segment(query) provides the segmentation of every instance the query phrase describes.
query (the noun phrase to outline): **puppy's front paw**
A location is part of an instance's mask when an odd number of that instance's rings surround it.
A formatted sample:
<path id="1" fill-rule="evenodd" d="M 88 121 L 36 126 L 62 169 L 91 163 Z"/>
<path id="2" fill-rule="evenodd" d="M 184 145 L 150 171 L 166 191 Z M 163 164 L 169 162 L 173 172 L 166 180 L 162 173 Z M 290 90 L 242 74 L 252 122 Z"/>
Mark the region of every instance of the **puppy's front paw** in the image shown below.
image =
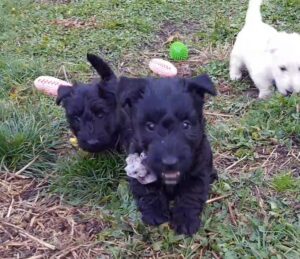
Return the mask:
<path id="1" fill-rule="evenodd" d="M 152 195 L 151 195 L 143 197 L 138 200 L 138 207 L 142 215 L 142 218 L 143 222 L 149 225 L 159 225 L 168 221 L 169 221 L 169 216 L 170 214 L 168 204 L 166 199 L 164 196 L 160 196 L 156 194 Z"/>
<path id="2" fill-rule="evenodd" d="M 241 72 L 233 71 L 235 72 L 231 71 L 230 72 L 230 79 L 234 81 L 237 81 L 241 79 L 242 77 L 242 73 Z"/>
<path id="3" fill-rule="evenodd" d="M 142 219 L 144 223 L 149 225 L 156 226 L 164 223 L 168 221 L 169 221 L 169 215 L 161 213 L 162 212 L 157 212 L 151 211 L 153 212 L 142 213 Z"/>
<path id="4" fill-rule="evenodd" d="M 183 214 L 179 217 L 174 217 L 171 222 L 171 227 L 179 234 L 184 234 L 188 236 L 192 236 L 194 234 L 200 229 L 201 223 L 201 222 L 198 216 L 192 217 L 186 216 Z"/>
<path id="5" fill-rule="evenodd" d="M 260 90 L 258 97 L 258 98 L 263 100 L 267 99 L 271 97 L 273 93 L 272 91 Z"/>

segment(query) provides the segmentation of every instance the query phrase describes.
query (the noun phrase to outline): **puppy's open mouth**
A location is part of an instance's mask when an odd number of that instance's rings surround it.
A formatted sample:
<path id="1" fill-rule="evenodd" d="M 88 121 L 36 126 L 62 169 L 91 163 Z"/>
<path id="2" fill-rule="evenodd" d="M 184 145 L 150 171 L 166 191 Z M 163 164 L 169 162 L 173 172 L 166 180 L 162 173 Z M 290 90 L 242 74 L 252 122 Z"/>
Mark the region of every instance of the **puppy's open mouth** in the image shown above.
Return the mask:
<path id="1" fill-rule="evenodd" d="M 180 176 L 180 172 L 178 171 L 174 171 L 170 172 L 163 172 L 162 175 L 163 180 L 166 185 L 174 185 L 178 183 Z"/>

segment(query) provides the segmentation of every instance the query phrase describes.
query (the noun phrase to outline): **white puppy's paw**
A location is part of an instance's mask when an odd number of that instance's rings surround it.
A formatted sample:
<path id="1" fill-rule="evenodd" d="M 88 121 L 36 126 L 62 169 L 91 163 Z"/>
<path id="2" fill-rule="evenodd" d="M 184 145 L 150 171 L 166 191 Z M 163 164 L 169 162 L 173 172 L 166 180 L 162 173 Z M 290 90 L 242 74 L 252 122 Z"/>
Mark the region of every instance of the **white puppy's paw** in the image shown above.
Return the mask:
<path id="1" fill-rule="evenodd" d="M 230 79 L 234 81 L 238 81 L 239 80 L 242 78 L 242 73 L 240 72 L 234 71 L 230 71 Z"/>
<path id="2" fill-rule="evenodd" d="M 258 98 L 261 99 L 267 99 L 271 97 L 273 93 L 271 90 L 261 90 L 260 89 Z"/>

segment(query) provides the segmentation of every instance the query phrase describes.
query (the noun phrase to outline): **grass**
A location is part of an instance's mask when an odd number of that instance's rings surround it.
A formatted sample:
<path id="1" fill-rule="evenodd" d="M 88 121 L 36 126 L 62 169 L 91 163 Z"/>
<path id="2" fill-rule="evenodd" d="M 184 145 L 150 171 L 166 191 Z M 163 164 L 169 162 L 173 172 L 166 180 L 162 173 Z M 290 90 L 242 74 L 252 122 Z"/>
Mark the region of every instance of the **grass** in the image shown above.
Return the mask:
<path id="1" fill-rule="evenodd" d="M 70 158 L 62 158 L 57 164 L 57 170 L 62 175 L 55 180 L 52 187 L 55 191 L 64 195 L 64 199 L 70 203 L 76 205 L 86 203 L 98 203 L 103 204 L 111 201 L 115 188 L 117 190 L 120 178 L 124 177 L 124 158 L 119 155 L 115 154 L 91 155 L 81 151 L 79 154 Z"/>
<path id="2" fill-rule="evenodd" d="M 297 190 L 296 186 L 299 184 L 299 180 L 294 179 L 294 177 L 290 174 L 281 174 L 283 175 L 278 175 L 278 176 L 274 178 L 273 182 L 273 186 L 277 192 L 282 192 L 290 190 Z"/>
<path id="3" fill-rule="evenodd" d="M 88 204 L 95 211 L 102 211 L 106 227 L 96 237 L 106 252 L 117 258 L 167 257 L 173 258 L 216 258 L 300 258 L 299 194 L 299 163 L 300 123 L 299 110 L 300 96 L 286 98 L 277 94 L 267 101 L 258 101 L 253 97 L 256 93 L 250 80 L 231 82 L 228 77 L 228 53 L 235 37 L 242 25 L 247 7 L 247 1 L 167 1 L 163 0 L 139 1 L 115 0 L 56 1 L 2 0 L 0 6 L 0 170 L 15 172 L 29 165 L 22 173 L 29 176 L 48 179 L 50 186 L 48 191 L 61 196 L 64 202 L 79 207 Z M 225 198 L 208 205 L 203 216 L 204 227 L 192 238 L 175 235 L 168 225 L 152 228 L 143 225 L 129 191 L 123 169 L 124 157 L 111 153 L 94 156 L 72 149 L 68 143 L 68 131 L 62 109 L 55 106 L 54 100 L 41 95 L 33 89 L 32 82 L 37 76 L 46 74 L 68 79 L 89 80 L 92 73 L 85 59 L 87 51 L 100 52 L 122 74 L 138 76 L 148 75 L 147 61 L 154 56 L 166 57 L 169 49 L 163 43 L 178 31 L 177 37 L 187 43 L 191 51 L 190 62 L 178 63 L 178 66 L 187 65 L 192 75 L 207 71 L 214 79 L 221 94 L 207 102 L 207 130 L 214 150 L 216 166 L 221 180 L 213 186 L 212 198 L 225 195 Z M 299 0 L 273 0 L 263 6 L 263 18 L 280 30 L 299 31 Z"/>
<path id="4" fill-rule="evenodd" d="M 0 151 L 1 163 L 0 167 L 7 168 L 10 170 L 15 171 L 19 170 L 31 161 L 35 161 L 34 165 L 26 171 L 29 175 L 40 176 L 46 176 L 55 161 L 55 149 L 61 142 L 58 132 L 60 121 L 56 121 L 55 114 L 47 114 L 49 107 L 50 106 L 40 107 L 40 105 L 35 105 L 29 102 L 25 105 L 20 105 L 10 101 L 6 101 L 2 100 L 0 104 L 1 113 L 0 114 Z"/>

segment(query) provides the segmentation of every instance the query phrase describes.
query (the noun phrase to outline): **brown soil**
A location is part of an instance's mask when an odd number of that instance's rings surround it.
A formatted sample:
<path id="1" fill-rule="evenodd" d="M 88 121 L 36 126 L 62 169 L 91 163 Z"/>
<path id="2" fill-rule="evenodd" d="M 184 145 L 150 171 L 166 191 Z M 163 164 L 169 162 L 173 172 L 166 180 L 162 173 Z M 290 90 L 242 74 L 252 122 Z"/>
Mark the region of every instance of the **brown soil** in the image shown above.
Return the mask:
<path id="1" fill-rule="evenodd" d="M 87 207 L 74 207 L 63 205 L 61 199 L 55 196 L 45 195 L 47 186 L 44 182 L 38 182 L 35 180 L 21 175 L 17 175 L 5 172 L 0 172 L 0 254 L 2 259 L 9 258 L 95 258 L 100 255 L 104 258 L 108 258 L 108 255 L 97 240 L 97 234 L 107 227 L 100 212 L 93 212 L 91 208 Z"/>

